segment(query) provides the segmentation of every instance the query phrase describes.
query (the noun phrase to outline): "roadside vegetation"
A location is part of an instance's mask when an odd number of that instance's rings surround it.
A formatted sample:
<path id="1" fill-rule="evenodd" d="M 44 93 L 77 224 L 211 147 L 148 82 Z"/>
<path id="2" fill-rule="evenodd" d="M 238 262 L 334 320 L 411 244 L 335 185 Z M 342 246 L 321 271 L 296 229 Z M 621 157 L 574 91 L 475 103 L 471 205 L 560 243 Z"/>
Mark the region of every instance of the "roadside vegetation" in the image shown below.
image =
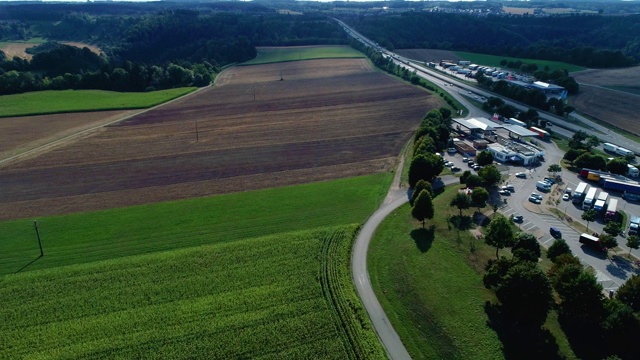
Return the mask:
<path id="1" fill-rule="evenodd" d="M 40 258 L 33 223 L 29 220 L 0 223 L 2 246 L 0 298 L 5 299 L 0 315 L 5 320 L 0 326 L 1 358 L 55 354 L 68 357 L 139 357 L 150 352 L 172 358 L 197 357 L 227 358 L 241 356 L 251 357 L 356 359 L 363 358 L 382 359 L 386 356 L 353 287 L 350 270 L 350 251 L 359 226 L 385 196 L 391 177 L 388 173 L 326 182 L 95 212 L 38 219 L 38 226 L 45 254 Z"/>
<path id="2" fill-rule="evenodd" d="M 312 46 L 308 47 L 297 47 L 293 48 L 289 47 L 259 48 L 256 58 L 243 63 L 240 65 L 251 65 L 291 61 L 332 58 L 361 58 L 365 55 L 348 46 Z"/>
<path id="3" fill-rule="evenodd" d="M 197 89 L 194 87 L 162 90 L 142 93 L 125 93 L 109 91 L 95 90 L 38 91 L 29 93 L 0 96 L 0 117 L 21 116 L 76 112 L 130 109 L 142 109 L 152 107 L 192 92 Z"/>

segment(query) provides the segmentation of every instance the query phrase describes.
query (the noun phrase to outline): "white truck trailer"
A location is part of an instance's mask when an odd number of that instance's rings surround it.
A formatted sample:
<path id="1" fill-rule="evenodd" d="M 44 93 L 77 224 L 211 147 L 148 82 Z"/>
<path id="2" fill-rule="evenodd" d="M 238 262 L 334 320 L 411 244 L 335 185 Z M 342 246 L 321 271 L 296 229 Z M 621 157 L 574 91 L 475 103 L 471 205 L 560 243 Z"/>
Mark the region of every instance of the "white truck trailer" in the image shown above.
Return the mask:
<path id="1" fill-rule="evenodd" d="M 593 187 L 588 190 L 588 191 L 583 202 L 582 207 L 583 210 L 590 210 L 593 205 L 594 204 L 597 190 L 597 188 Z"/>

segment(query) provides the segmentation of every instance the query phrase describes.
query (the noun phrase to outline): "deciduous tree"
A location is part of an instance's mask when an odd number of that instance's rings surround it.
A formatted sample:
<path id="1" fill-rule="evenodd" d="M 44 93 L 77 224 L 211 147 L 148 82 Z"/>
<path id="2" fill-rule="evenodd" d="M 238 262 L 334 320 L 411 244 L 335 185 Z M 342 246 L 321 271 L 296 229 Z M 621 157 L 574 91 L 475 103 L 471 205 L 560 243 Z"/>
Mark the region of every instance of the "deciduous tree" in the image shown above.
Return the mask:
<path id="1" fill-rule="evenodd" d="M 419 180 L 416 184 L 413 190 L 411 199 L 410 200 L 410 205 L 413 206 L 415 201 L 422 190 L 426 190 L 433 199 L 434 195 L 431 183 L 430 183 L 425 180 Z"/>
<path id="2" fill-rule="evenodd" d="M 509 221 L 505 216 L 500 215 L 493 219 L 487 228 L 484 238 L 487 245 L 492 246 L 496 248 L 496 258 L 499 259 L 499 250 L 504 248 L 513 246 L 514 242 L 514 232 Z"/>
<path id="3" fill-rule="evenodd" d="M 520 232 L 515 235 L 515 242 L 512 248 L 512 252 L 514 256 L 520 260 L 523 260 L 537 262 L 541 255 L 541 250 L 540 245 L 536 238 L 533 234 L 524 232 Z"/>
<path id="4" fill-rule="evenodd" d="M 477 188 L 474 188 L 471 194 L 471 199 L 474 205 L 475 206 L 479 209 L 485 206 L 486 206 L 486 202 L 489 198 L 489 194 L 486 189 L 479 187 L 475 187 Z"/>
<path id="5" fill-rule="evenodd" d="M 589 229 L 589 223 L 594 221 L 596 219 L 597 213 L 594 209 L 590 209 L 586 211 L 584 211 L 581 215 L 581 219 L 587 222 L 587 226 L 586 230 L 588 233 Z"/>
<path id="6" fill-rule="evenodd" d="M 414 203 L 412 210 L 412 216 L 417 220 L 422 222 L 422 227 L 425 228 L 425 219 L 432 219 L 434 215 L 434 209 L 432 200 L 431 196 L 428 191 L 422 190 Z"/>
<path id="7" fill-rule="evenodd" d="M 555 239 L 553 243 L 547 251 L 547 257 L 553 262 L 561 255 L 565 254 L 572 255 L 572 253 L 568 245 L 564 239 Z"/>
<path id="8" fill-rule="evenodd" d="M 485 150 L 479 153 L 476 157 L 476 161 L 478 165 L 485 166 L 493 163 L 494 159 L 494 156 L 489 151 Z"/>
<path id="9" fill-rule="evenodd" d="M 640 312 L 640 275 L 634 273 L 617 291 L 615 297 L 624 303 L 628 305 L 636 312 Z"/>
<path id="10" fill-rule="evenodd" d="M 630 235 L 627 239 L 626 246 L 629 247 L 629 252 L 628 256 L 630 259 L 631 250 L 640 248 L 640 237 L 636 235 Z"/>
<path id="11" fill-rule="evenodd" d="M 463 209 L 467 209 L 471 206 L 471 201 L 468 195 L 464 193 L 460 192 L 458 192 L 450 202 L 450 206 L 459 208 L 460 216 L 462 216 L 462 211 Z"/>

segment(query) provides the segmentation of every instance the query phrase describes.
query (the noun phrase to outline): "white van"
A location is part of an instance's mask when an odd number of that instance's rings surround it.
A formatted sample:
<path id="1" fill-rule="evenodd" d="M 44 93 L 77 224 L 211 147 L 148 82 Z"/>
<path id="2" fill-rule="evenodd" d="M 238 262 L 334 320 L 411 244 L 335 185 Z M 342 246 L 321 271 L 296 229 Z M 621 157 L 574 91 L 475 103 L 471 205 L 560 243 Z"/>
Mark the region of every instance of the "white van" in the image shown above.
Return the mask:
<path id="1" fill-rule="evenodd" d="M 549 191 L 551 190 L 551 186 L 549 183 L 542 181 L 537 181 L 536 183 L 536 187 L 538 190 L 545 191 Z"/>

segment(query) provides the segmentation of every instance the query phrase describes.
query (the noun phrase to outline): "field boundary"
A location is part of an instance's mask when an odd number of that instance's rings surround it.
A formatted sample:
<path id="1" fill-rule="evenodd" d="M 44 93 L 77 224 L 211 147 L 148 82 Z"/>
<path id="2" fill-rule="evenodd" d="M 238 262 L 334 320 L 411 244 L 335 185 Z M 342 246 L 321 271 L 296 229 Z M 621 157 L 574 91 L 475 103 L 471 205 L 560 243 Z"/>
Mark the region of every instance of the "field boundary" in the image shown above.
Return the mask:
<path id="1" fill-rule="evenodd" d="M 127 115 L 121 118 L 88 128 L 59 138 L 38 146 L 0 160 L 0 168 L 12 162 L 21 160 L 26 157 L 37 155 L 50 150 L 54 148 L 65 144 L 70 141 L 93 132 L 128 119 L 151 110 L 153 110 L 176 101 L 195 94 L 211 86 L 199 88 L 193 91 L 165 102 L 153 106 L 148 108 L 142 109 L 136 113 Z M 72 111 L 66 113 L 76 113 Z M 136 109 L 128 109 L 132 111 Z M 79 111 L 82 112 L 89 112 L 87 111 Z"/>

